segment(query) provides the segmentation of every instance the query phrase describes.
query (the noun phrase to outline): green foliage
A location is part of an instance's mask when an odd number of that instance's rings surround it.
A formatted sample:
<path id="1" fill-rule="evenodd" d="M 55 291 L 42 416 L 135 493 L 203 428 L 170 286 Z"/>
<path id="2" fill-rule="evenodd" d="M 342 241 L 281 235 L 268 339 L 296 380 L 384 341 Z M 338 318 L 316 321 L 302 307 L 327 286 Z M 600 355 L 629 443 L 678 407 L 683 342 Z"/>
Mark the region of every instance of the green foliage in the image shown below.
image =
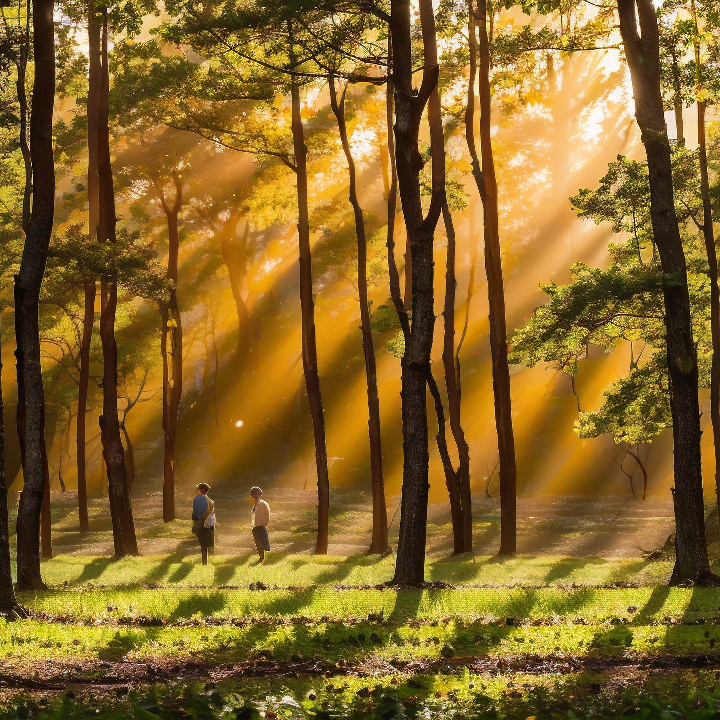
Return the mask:
<path id="1" fill-rule="evenodd" d="M 572 200 L 578 215 L 599 223 L 610 222 L 613 231 L 626 238 L 609 246 L 610 264 L 606 271 L 577 262 L 571 269 L 569 284 L 562 286 L 552 283 L 542 287 L 550 300 L 535 311 L 526 326 L 517 331 L 512 341 L 511 360 L 531 367 L 539 362 L 546 362 L 571 375 L 579 371 L 579 362 L 587 358 L 591 346 L 601 347 L 607 354 L 622 343 L 630 344 L 632 357 L 628 376 L 612 383 L 606 392 L 603 405 L 595 412 L 581 412 L 575 428 L 581 438 L 611 434 L 616 442 L 647 443 L 671 424 L 665 354 L 663 286 L 677 279 L 663 274 L 654 244 L 650 208 L 650 190 L 646 164 L 619 156 L 595 189 L 583 189 Z M 712 353 L 709 325 L 709 286 L 707 282 L 707 261 L 692 220 L 699 211 L 697 185 L 697 156 L 681 147 L 674 152 L 673 164 L 676 198 L 688 265 L 688 278 L 694 327 L 698 349 L 701 387 L 709 387 L 709 359 Z"/>

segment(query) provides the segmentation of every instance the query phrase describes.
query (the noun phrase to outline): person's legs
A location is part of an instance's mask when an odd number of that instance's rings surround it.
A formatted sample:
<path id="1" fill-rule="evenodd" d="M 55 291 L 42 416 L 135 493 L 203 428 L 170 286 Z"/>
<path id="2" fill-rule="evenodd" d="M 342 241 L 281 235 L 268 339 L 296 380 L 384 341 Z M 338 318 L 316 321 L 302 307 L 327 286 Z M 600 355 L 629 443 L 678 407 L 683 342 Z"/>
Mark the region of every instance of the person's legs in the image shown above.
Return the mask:
<path id="1" fill-rule="evenodd" d="M 261 563 L 264 561 L 265 554 L 262 529 L 263 530 L 265 529 L 261 527 L 253 527 L 252 532 L 253 536 L 259 556 L 259 559 Z"/>
<path id="2" fill-rule="evenodd" d="M 205 543 L 201 543 L 201 551 L 202 565 L 207 565 L 208 559 L 208 547 Z"/>

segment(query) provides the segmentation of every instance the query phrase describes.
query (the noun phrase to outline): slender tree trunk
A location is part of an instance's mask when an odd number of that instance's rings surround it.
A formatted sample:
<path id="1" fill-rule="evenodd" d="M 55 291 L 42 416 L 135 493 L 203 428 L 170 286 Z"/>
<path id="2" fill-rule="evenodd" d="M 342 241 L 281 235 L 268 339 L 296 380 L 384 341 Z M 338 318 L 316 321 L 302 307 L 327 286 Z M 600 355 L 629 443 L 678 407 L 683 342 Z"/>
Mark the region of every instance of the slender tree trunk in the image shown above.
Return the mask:
<path id="1" fill-rule="evenodd" d="M 20 44 L 18 61 L 16 86 L 19 110 L 20 121 L 19 142 L 24 169 L 24 184 L 22 210 L 22 231 L 27 234 L 30 221 L 33 170 L 31 154 L 27 133 L 27 127 L 28 109 L 26 87 L 26 72 L 29 48 L 29 27 L 26 27 L 26 35 Z"/>
<path id="2" fill-rule="evenodd" d="M 479 0 L 478 26 L 479 44 L 477 56 L 479 60 L 480 140 L 482 167 L 479 162 L 475 148 L 473 121 L 474 109 L 466 114 L 466 132 L 472 159 L 473 173 L 483 204 L 484 214 L 485 265 L 488 288 L 490 338 L 496 430 L 498 442 L 501 508 L 501 540 L 499 554 L 512 556 L 516 551 L 516 462 L 511 407 L 511 392 L 508 359 L 504 288 L 499 233 L 498 192 L 495 172 L 491 133 L 490 43 L 487 26 L 489 13 L 486 0 Z M 470 37 L 471 55 L 474 54 L 475 37 L 473 32 Z"/>
<path id="3" fill-rule="evenodd" d="M 416 585 L 423 582 L 426 538 L 429 467 L 426 387 L 430 373 L 430 358 L 434 329 L 433 247 L 434 233 L 445 196 L 444 181 L 444 140 L 436 125 L 431 125 L 432 165 L 432 197 L 428 215 L 424 217 L 421 203 L 419 173 L 423 163 L 418 148 L 418 134 L 425 104 L 432 98 L 439 74 L 432 0 L 420 0 L 419 7 L 423 38 L 424 58 L 423 79 L 419 90 L 414 92 L 412 86 L 412 52 L 410 6 L 409 0 L 392 0 L 390 29 L 392 37 L 396 116 L 395 133 L 397 174 L 412 266 L 412 321 L 402 361 L 402 409 L 404 457 L 400 532 L 393 585 Z"/>
<path id="4" fill-rule="evenodd" d="M 300 291 L 302 330 L 302 351 L 305 382 L 313 422 L 318 494 L 318 527 L 315 553 L 327 555 L 329 516 L 329 481 L 323 407 L 319 381 L 314 313 L 307 185 L 307 150 L 300 110 L 300 94 L 297 79 L 293 75 L 291 82 L 292 128 L 297 182 Z"/>
<path id="5" fill-rule="evenodd" d="M 107 472 L 115 554 L 117 558 L 138 553 L 130 495 L 128 490 L 123 448 L 120 436 L 117 396 L 117 347 L 115 337 L 115 322 L 117 303 L 117 281 L 113 277 L 102 280 L 102 296 L 100 324 L 100 334 L 103 352 L 103 413 L 99 419 L 103 452 Z M 109 103 L 108 26 L 106 8 L 103 12 L 102 35 L 102 64 L 100 97 L 98 107 L 98 145 L 99 207 L 98 238 L 100 242 L 115 242 L 116 215 L 112 171 L 110 161 L 109 129 L 108 125 Z"/>
<path id="6" fill-rule="evenodd" d="M 453 527 L 455 555 L 472 551 L 472 514 L 470 480 L 470 467 L 469 446 L 466 440 L 461 422 L 461 383 L 455 345 L 455 306 L 457 281 L 455 273 L 456 237 L 451 214 L 446 200 L 443 206 L 443 214 L 448 242 L 446 268 L 444 319 L 443 363 L 448 401 L 448 409 L 451 431 L 457 448 L 459 463 L 455 476 L 459 498 L 459 509 L 458 528 Z"/>
<path id="7" fill-rule="evenodd" d="M 51 499 L 50 494 L 50 486 L 49 469 L 46 456 L 45 463 L 45 477 L 41 513 L 41 555 L 42 559 L 49 559 L 53 558 L 52 541 Z"/>
<path id="8" fill-rule="evenodd" d="M 89 528 L 87 494 L 86 431 L 90 354 L 95 314 L 96 284 L 94 280 L 89 280 L 84 283 L 84 304 L 83 327 L 80 350 L 80 363 L 76 438 L 78 502 L 80 532 L 87 532 Z M 88 132 L 88 221 L 90 241 L 97 241 L 99 203 L 98 152 L 98 106 L 100 83 L 100 25 L 97 18 L 94 0 L 89 0 L 88 6 L 89 83 L 87 112 Z"/>
<path id="9" fill-rule="evenodd" d="M 676 52 L 673 48 L 672 53 L 673 94 L 674 113 L 676 125 L 676 137 L 678 144 L 685 144 L 684 129 L 683 106 L 681 83 L 680 70 Z"/>
<path id="10" fill-rule="evenodd" d="M 401 291 L 400 278 L 395 255 L 395 245 L 394 234 L 397 206 L 398 183 L 394 137 L 394 86 L 391 73 L 389 73 L 386 89 L 386 120 L 389 166 L 389 187 L 387 197 L 387 235 L 386 244 L 388 261 L 389 281 L 390 293 L 406 343 L 410 332 L 409 317 L 405 308 Z M 388 62 L 391 69 L 393 63 L 392 34 L 388 35 Z"/>
<path id="11" fill-rule="evenodd" d="M 355 163 L 350 149 L 345 117 L 345 91 L 338 104 L 334 79 L 331 75 L 329 81 L 331 106 L 337 120 L 342 145 L 348 165 L 349 175 L 349 199 L 353 208 L 358 250 L 357 267 L 362 340 L 365 363 L 367 396 L 369 417 L 368 423 L 369 433 L 372 493 L 373 501 L 373 527 L 369 553 L 383 553 L 388 547 L 388 531 L 384 484 L 379 402 L 377 382 L 376 361 L 372 334 L 367 282 L 367 246 L 365 226 L 362 210 L 357 196 Z"/>
<path id="12" fill-rule="evenodd" d="M 636 116 L 647 155 L 651 193 L 651 215 L 655 240 L 665 277 L 664 294 L 667 354 L 674 447 L 674 500 L 676 527 L 676 561 L 670 583 L 691 582 L 699 584 L 712 584 L 718 579 L 710 572 L 705 534 L 700 442 L 700 424 L 697 357 L 692 332 L 686 265 L 674 202 L 670 149 L 660 89 L 659 36 L 656 12 L 652 0 L 618 0 L 621 33 L 633 84 Z"/>
<path id="13" fill-rule="evenodd" d="M 164 449 L 163 510 L 163 522 L 172 522 L 175 518 L 175 453 L 178 423 L 182 393 L 182 323 L 177 298 L 179 242 L 178 215 L 183 202 L 182 185 L 179 176 L 174 175 L 175 199 L 172 207 L 168 205 L 161 188 L 159 192 L 159 198 L 167 219 L 169 243 L 167 277 L 171 284 L 169 301 L 162 307 L 162 332 L 161 349 L 163 356 L 163 415 Z M 170 357 L 168 360 L 168 335 L 170 340 Z"/>
<path id="14" fill-rule="evenodd" d="M 0 381 L 0 614 L 9 617 L 27 615 L 26 611 L 18 604 L 15 594 L 13 584 L 9 538 L 8 499 L 8 492 L 5 473 L 5 437 L 4 406 L 2 390 L 2 385 Z M 2 362 L 0 357 L 0 376 L 2 369 Z"/>
<path id="15" fill-rule="evenodd" d="M 55 177 L 52 140 L 52 126 L 55 84 L 55 59 L 53 3 L 48 0 L 33 0 L 34 88 L 31 107 L 30 138 L 33 175 L 33 195 L 32 212 L 25 241 L 19 274 L 15 278 L 15 306 L 19 400 L 23 405 L 24 427 L 19 428 L 24 457 L 24 486 L 20 498 L 17 521 L 17 550 L 18 588 L 22 590 L 44 589 L 40 571 L 39 527 L 45 478 L 46 454 L 44 431 L 45 409 L 41 362 L 38 318 L 40 289 L 44 273 L 54 216 Z"/>

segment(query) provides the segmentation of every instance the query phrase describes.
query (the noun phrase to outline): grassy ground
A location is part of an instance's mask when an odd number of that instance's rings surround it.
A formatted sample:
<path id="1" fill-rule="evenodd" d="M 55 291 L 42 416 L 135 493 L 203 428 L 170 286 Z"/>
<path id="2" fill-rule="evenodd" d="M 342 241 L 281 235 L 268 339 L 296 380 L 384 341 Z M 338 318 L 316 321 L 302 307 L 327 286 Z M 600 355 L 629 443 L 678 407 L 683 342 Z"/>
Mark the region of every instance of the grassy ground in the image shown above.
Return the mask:
<path id="1" fill-rule="evenodd" d="M 666 531 L 667 517 L 660 506 L 649 509 L 628 534 L 617 533 L 611 544 L 612 508 L 606 503 L 586 517 L 591 507 L 581 500 L 575 505 L 564 502 L 553 517 L 549 505 L 542 508 L 541 529 L 546 547 L 567 550 L 569 554 L 525 554 L 506 561 L 488 554 L 453 558 L 441 551 L 448 528 L 439 512 L 431 526 L 426 589 L 393 590 L 382 585 L 393 576 L 394 556 L 379 558 L 359 554 L 316 557 L 303 552 L 309 513 L 300 511 L 299 544 L 281 534 L 267 565 L 258 567 L 239 518 L 233 543 L 223 542 L 204 568 L 184 520 L 160 526 L 146 518 L 138 523 L 143 555 L 119 561 L 91 552 L 103 546 L 107 529 L 97 517 L 89 537 L 79 538 L 70 509 L 57 502 L 56 556 L 41 568 L 50 590 L 19 595 L 30 618 L 0 625 L 0 718 L 133 718 L 140 720 L 279 718 L 437 718 L 568 720 L 583 718 L 720 718 L 720 590 L 665 587 L 672 565 L 669 559 L 644 560 L 639 548 L 651 549 Z M 346 508 L 333 522 L 355 528 L 361 517 Z M 582 555 L 601 540 L 606 554 Z M 631 516 L 616 504 L 626 530 Z M 359 553 L 365 541 L 345 544 Z M 528 508 L 524 532 L 532 531 Z"/>

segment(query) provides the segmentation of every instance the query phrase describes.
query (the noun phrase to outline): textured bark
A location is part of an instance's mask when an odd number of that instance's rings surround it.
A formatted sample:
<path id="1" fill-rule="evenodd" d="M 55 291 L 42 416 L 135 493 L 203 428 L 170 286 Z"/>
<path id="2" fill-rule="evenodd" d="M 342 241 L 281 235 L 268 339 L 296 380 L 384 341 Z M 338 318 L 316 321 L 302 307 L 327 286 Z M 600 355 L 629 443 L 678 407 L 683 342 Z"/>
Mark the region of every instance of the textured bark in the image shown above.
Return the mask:
<path id="1" fill-rule="evenodd" d="M 5 473 L 5 438 L 4 407 L 2 389 L 2 385 L 0 381 L 0 614 L 7 616 L 26 614 L 17 602 L 13 585 L 9 539 L 8 500 L 8 492 Z M 2 369 L 2 362 L 0 357 L 0 376 Z"/>
<path id="2" fill-rule="evenodd" d="M 84 285 L 84 304 L 83 327 L 80 350 L 80 361 L 76 439 L 79 527 L 81 532 L 87 532 L 89 528 L 87 497 L 86 431 L 90 354 L 95 315 L 96 283 L 88 280 Z M 89 0 L 87 10 L 88 15 L 89 83 L 87 112 L 88 132 L 88 225 L 91 243 L 97 239 L 99 204 L 99 184 L 97 159 L 98 143 L 98 106 L 100 83 L 100 29 L 93 0 Z"/>
<path id="3" fill-rule="evenodd" d="M 329 82 L 331 106 L 337 120 L 343 150 L 348 164 L 349 178 L 349 200 L 353 209 L 357 241 L 357 268 L 362 340 L 365 364 L 367 397 L 369 418 L 368 422 L 373 506 L 373 528 L 369 553 L 383 553 L 388 547 L 388 530 L 384 483 L 379 401 L 377 382 L 376 362 L 371 325 L 370 308 L 368 302 L 367 271 L 367 245 L 365 224 L 356 189 L 356 170 L 349 144 L 345 115 L 345 91 L 338 104 L 334 79 L 331 75 Z"/>
<path id="4" fill-rule="evenodd" d="M 438 69 L 434 18 L 431 0 L 421 0 L 419 5 L 423 39 L 424 57 L 423 79 L 419 91 L 413 92 L 410 0 L 392 0 L 390 28 L 392 38 L 396 112 L 395 141 L 397 174 L 412 266 L 412 320 L 402 361 L 402 411 L 404 456 L 400 532 L 393 585 L 415 585 L 423 582 L 426 538 L 429 460 L 428 448 L 427 385 L 434 328 L 433 247 L 434 232 L 444 200 L 444 143 L 441 127 L 439 138 L 436 127 L 431 127 L 432 161 L 432 197 L 428 215 L 424 217 L 421 203 L 419 173 L 423 164 L 418 148 L 418 136 L 423 110 L 437 84 Z"/>
<path id="5" fill-rule="evenodd" d="M 122 423 L 120 427 L 125 438 L 124 451 L 128 491 L 131 492 L 135 479 L 135 474 L 134 451 L 125 423 Z"/>
<path id="6" fill-rule="evenodd" d="M 448 244 L 447 249 L 445 288 L 443 352 L 442 357 L 448 401 L 448 412 L 451 430 L 458 454 L 458 470 L 452 469 L 452 477 L 446 472 L 446 482 L 452 481 L 454 488 L 453 493 L 458 495 L 457 508 L 453 514 L 451 499 L 451 512 L 453 520 L 454 554 L 472 552 L 472 517 L 469 446 L 466 440 L 461 421 L 461 382 L 459 362 L 455 344 L 455 306 L 457 282 L 455 272 L 456 238 L 452 217 L 446 200 L 443 206 L 443 214 Z"/>
<path id="7" fill-rule="evenodd" d="M 100 334 L 103 352 L 103 413 L 99 419 L 103 455 L 107 469 L 109 495 L 113 534 L 115 558 L 138 554 L 130 496 L 127 483 L 124 453 L 120 436 L 117 396 L 117 347 L 115 337 L 115 321 L 117 302 L 117 281 L 112 277 L 103 280 L 100 325 Z M 115 230 L 116 220 L 113 181 L 110 159 L 108 116 L 109 83 L 107 10 L 103 10 L 101 87 L 98 108 L 98 156 L 99 198 L 98 241 L 103 242 L 116 242 Z"/>
<path id="8" fill-rule="evenodd" d="M 163 429 L 164 433 L 163 516 L 164 523 L 175 520 L 175 453 L 178 423 L 182 394 L 182 323 L 177 298 L 179 242 L 178 216 L 183 202 L 182 185 L 179 177 L 176 173 L 173 177 L 175 196 L 173 204 L 169 205 L 161 187 L 158 187 L 158 196 L 167 219 L 169 245 L 168 256 L 167 277 L 171 284 L 169 299 L 162 307 L 162 331 L 161 348 L 163 364 Z"/>
<path id="9" fill-rule="evenodd" d="M 296 76 L 291 78 L 292 130 L 297 184 L 299 261 L 302 334 L 302 351 L 304 375 L 313 425 L 317 478 L 318 500 L 318 526 L 315 553 L 327 555 L 329 516 L 329 481 L 324 416 L 318 369 L 313 297 L 307 177 L 307 149 L 304 139 L 304 131 L 301 114 L 299 85 Z"/>
<path id="10" fill-rule="evenodd" d="M 24 487 L 20 497 L 17 520 L 17 560 L 18 588 L 22 590 L 44 589 L 40 571 L 39 527 L 43 493 L 46 478 L 45 417 L 38 320 L 39 298 L 53 224 L 54 210 L 55 176 L 52 141 L 52 122 L 54 105 L 55 71 L 53 3 L 48 0 L 33 0 L 34 91 L 32 99 L 30 125 L 30 146 L 33 174 L 33 203 L 19 273 L 15 278 L 15 316 L 17 349 L 18 401 L 24 416 L 23 426 L 18 428 L 23 450 Z"/>
<path id="11" fill-rule="evenodd" d="M 495 418 L 498 446 L 501 505 L 501 540 L 499 554 L 512 556 L 516 551 L 516 461 L 511 409 L 511 391 L 508 358 L 504 287 L 499 235 L 498 196 L 491 135 L 490 41 L 487 24 L 492 14 L 485 0 L 479 0 L 477 21 L 479 42 L 477 47 L 474 32 L 470 34 L 470 55 L 478 58 L 481 164 L 478 158 L 474 138 L 474 107 L 469 98 L 466 125 L 467 140 L 472 160 L 472 172 L 483 203 L 484 219 L 484 248 L 485 266 L 488 289 L 490 340 Z M 474 83 L 474 71 L 469 82 Z"/>
<path id="12" fill-rule="evenodd" d="M 52 527 L 51 510 L 50 483 L 48 462 L 46 456 L 44 472 L 45 477 L 42 502 L 41 515 L 41 555 L 42 559 L 51 559 L 53 556 L 52 543 Z"/>
<path id="13" fill-rule="evenodd" d="M 667 354 L 674 447 L 674 502 L 676 526 L 676 560 L 670 584 L 682 582 L 709 583 L 717 579 L 710 573 L 705 534 L 701 462 L 697 356 L 692 331 L 686 265 L 675 208 L 671 164 L 671 154 L 660 89 L 659 36 L 656 13 L 652 0 L 618 0 L 620 27 L 634 91 L 636 116 L 647 155 L 651 193 L 651 213 L 655 242 L 658 249 L 664 276 L 664 296 Z"/>

